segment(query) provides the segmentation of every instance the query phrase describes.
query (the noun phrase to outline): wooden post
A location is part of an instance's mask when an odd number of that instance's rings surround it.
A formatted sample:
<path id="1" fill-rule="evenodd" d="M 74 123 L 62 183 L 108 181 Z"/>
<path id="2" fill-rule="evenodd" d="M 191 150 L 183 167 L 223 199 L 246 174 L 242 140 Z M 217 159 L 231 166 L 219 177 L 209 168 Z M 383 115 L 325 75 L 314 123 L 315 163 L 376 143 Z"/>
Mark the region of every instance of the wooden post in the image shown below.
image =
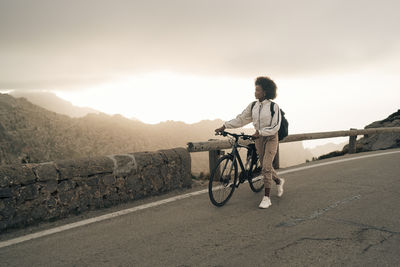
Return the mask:
<path id="1" fill-rule="evenodd" d="M 218 159 L 221 154 L 221 150 L 217 148 L 217 149 L 208 148 L 207 150 L 209 151 L 209 173 L 211 177 L 211 172 L 213 171 L 217 164 Z M 219 141 L 216 139 L 209 139 L 208 142 Z M 219 178 L 219 171 L 218 174 L 214 177 Z"/>
<path id="2" fill-rule="evenodd" d="M 209 164 L 210 176 L 211 174 L 211 173 L 215 167 L 219 158 L 220 154 L 221 154 L 221 150 L 210 150 L 209 153 Z M 216 178 L 219 178 L 217 174 Z"/>
<path id="3" fill-rule="evenodd" d="M 210 175 L 211 173 L 211 172 L 215 167 L 219 158 L 220 152 L 220 150 L 210 150 L 209 153 L 209 161 Z"/>
<path id="4" fill-rule="evenodd" d="M 348 153 L 351 154 L 357 153 L 356 152 L 356 143 L 357 135 L 350 135 L 349 138 L 349 146 Z M 358 130 L 356 129 L 352 128 L 349 130 Z"/>
<path id="5" fill-rule="evenodd" d="M 275 170 L 276 168 L 276 170 L 280 168 L 279 157 L 279 142 L 278 145 L 277 151 L 275 157 L 273 161 L 273 166 Z"/>

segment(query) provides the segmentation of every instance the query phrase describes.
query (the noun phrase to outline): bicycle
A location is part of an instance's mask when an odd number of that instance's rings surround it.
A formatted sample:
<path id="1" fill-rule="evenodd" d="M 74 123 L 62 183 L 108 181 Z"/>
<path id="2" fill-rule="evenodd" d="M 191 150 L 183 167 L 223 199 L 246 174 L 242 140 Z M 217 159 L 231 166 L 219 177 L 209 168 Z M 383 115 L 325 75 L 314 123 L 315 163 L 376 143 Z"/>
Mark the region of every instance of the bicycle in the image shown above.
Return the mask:
<path id="1" fill-rule="evenodd" d="M 251 190 L 254 192 L 260 192 L 264 187 L 264 182 L 261 173 L 261 167 L 256 150 L 255 144 L 251 143 L 248 145 L 243 145 L 239 144 L 239 139 L 248 140 L 253 140 L 253 136 L 242 134 L 236 134 L 223 131 L 215 135 L 229 136 L 233 137 L 234 141 L 232 144 L 232 151 L 219 159 L 214 169 L 212 170 L 209 181 L 209 197 L 213 205 L 220 207 L 224 205 L 231 197 L 235 189 L 241 184 L 248 180 Z M 239 148 L 243 148 L 247 149 L 246 163 L 244 165 L 239 152 Z M 240 174 L 238 174 L 238 163 L 241 170 Z"/>

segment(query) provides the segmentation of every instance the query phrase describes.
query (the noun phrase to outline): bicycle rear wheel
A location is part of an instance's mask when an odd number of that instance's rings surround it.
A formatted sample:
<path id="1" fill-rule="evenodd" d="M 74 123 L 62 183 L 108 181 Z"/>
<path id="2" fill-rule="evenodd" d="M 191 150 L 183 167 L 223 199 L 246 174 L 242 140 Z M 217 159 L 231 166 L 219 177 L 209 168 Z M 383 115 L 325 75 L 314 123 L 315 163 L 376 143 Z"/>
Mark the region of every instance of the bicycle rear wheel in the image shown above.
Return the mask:
<path id="1" fill-rule="evenodd" d="M 212 203 L 216 206 L 222 206 L 229 200 L 233 193 L 236 187 L 235 185 L 237 180 L 238 174 L 237 167 L 237 163 L 233 161 L 233 157 L 230 155 L 226 155 L 219 159 L 216 166 L 213 170 L 210 176 L 209 185 L 209 197 Z"/>
<path id="2" fill-rule="evenodd" d="M 262 168 L 260 162 L 258 158 L 255 160 L 255 164 L 253 161 L 250 167 L 249 174 L 249 183 L 250 187 L 253 192 L 260 192 L 264 187 L 264 179 L 261 173 Z"/>

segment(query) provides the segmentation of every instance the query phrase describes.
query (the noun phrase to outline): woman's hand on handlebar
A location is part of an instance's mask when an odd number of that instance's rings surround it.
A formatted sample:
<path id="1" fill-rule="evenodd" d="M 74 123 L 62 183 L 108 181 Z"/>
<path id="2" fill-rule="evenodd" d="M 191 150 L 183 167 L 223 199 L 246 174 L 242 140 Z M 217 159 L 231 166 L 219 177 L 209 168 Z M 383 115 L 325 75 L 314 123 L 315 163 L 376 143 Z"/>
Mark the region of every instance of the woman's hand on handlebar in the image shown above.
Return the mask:
<path id="1" fill-rule="evenodd" d="M 224 124 L 222 127 L 215 129 L 216 134 L 218 134 L 222 132 L 226 129 L 225 125 Z"/>

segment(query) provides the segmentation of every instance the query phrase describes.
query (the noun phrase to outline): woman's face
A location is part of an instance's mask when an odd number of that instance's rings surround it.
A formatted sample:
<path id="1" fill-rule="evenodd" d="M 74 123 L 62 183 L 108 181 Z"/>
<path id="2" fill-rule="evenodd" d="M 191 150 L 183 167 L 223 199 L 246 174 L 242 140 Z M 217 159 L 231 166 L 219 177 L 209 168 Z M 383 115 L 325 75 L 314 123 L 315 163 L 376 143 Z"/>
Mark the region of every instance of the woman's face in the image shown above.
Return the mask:
<path id="1" fill-rule="evenodd" d="M 263 90 L 261 86 L 260 85 L 256 85 L 255 88 L 255 98 L 261 101 L 265 99 L 265 95 Z"/>

